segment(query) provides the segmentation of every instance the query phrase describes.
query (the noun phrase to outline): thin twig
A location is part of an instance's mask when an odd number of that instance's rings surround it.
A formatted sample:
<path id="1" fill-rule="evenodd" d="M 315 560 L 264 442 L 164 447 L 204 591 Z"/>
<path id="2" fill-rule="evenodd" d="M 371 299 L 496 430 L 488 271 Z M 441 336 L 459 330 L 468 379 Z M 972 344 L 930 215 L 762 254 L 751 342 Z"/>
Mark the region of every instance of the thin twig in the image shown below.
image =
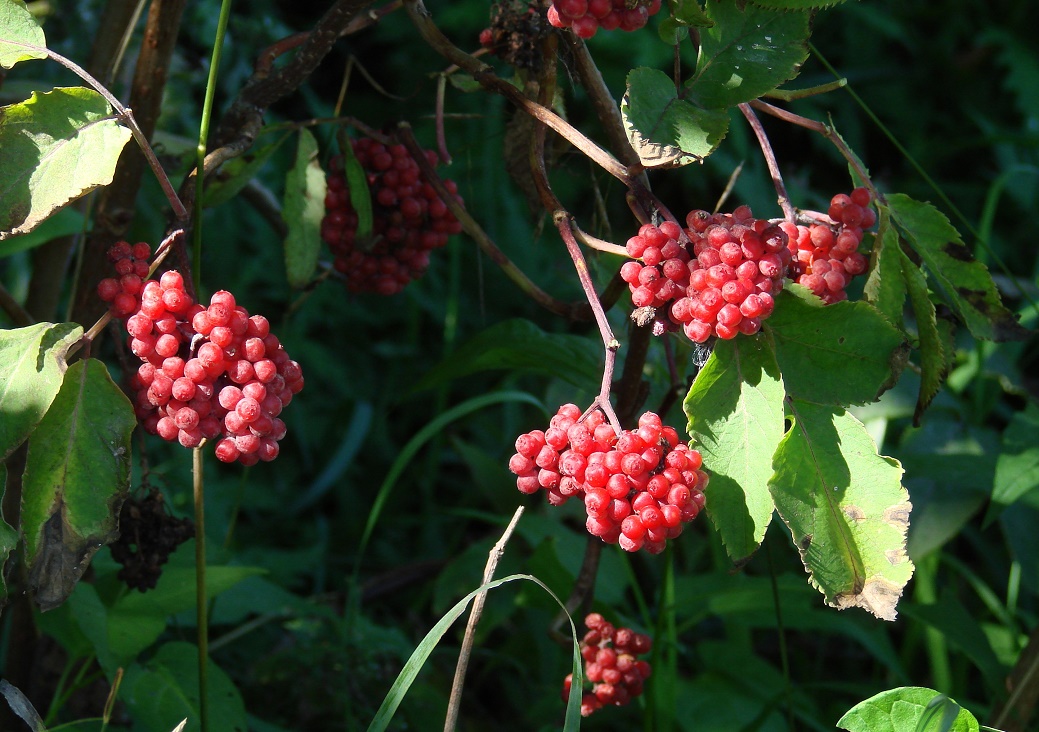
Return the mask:
<path id="1" fill-rule="evenodd" d="M 737 105 L 747 120 L 759 143 L 774 184 L 779 204 L 787 221 L 794 223 L 796 219 L 796 211 L 789 198 L 774 151 L 761 123 L 751 107 L 745 103 Z"/>
<path id="2" fill-rule="evenodd" d="M 453 732 L 457 723 L 464 681 L 474 641 L 475 629 L 481 617 L 488 593 L 484 592 L 474 598 L 462 642 L 451 691 L 444 727 L 445 732 Z M 486 584 L 493 579 L 496 568 L 504 553 L 505 546 L 511 537 L 524 511 L 522 504 L 517 508 L 503 534 L 491 549 L 483 574 L 481 584 Z"/>
<path id="3" fill-rule="evenodd" d="M 0 306 L 8 315 L 16 326 L 23 327 L 31 325 L 35 323 L 35 319 L 10 293 L 0 282 Z"/>

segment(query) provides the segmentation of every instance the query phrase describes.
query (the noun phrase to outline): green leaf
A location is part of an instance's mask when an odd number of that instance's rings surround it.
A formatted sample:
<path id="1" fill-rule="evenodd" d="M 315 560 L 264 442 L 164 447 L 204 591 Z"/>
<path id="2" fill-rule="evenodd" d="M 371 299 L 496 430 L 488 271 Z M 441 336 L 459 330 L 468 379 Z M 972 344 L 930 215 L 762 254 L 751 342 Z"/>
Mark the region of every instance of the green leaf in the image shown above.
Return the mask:
<path id="1" fill-rule="evenodd" d="M 716 149 L 728 131 L 729 117 L 725 111 L 701 109 L 678 97 L 674 81 L 664 73 L 651 68 L 641 67 L 632 70 L 627 76 L 627 90 L 621 105 L 622 117 L 629 140 L 645 166 L 652 167 L 684 165 L 706 157 Z"/>
<path id="2" fill-rule="evenodd" d="M 578 387 L 597 380 L 601 375 L 602 349 L 583 336 L 547 333 L 530 321 L 522 319 L 511 319 L 496 324 L 475 335 L 451 353 L 418 381 L 410 391 L 414 393 L 481 371 L 506 369 L 561 377 Z"/>
<path id="3" fill-rule="evenodd" d="M 946 301 L 962 320 L 975 337 L 995 341 L 1022 340 L 1031 334 L 1002 303 L 996 287 L 986 266 L 974 258 L 956 230 L 942 213 L 930 203 L 916 201 L 905 194 L 888 195 L 887 200 L 893 219 L 909 243 L 922 259 L 929 275 L 938 285 Z"/>
<path id="4" fill-rule="evenodd" d="M 714 22 L 704 11 L 697 0 L 674 0 L 672 10 L 672 16 L 680 25 L 705 28 L 713 26 Z"/>
<path id="5" fill-rule="evenodd" d="M 372 201 L 371 194 L 368 184 L 367 173 L 354 153 L 352 145 L 344 136 L 342 142 L 344 173 L 350 200 L 350 205 L 356 214 L 358 219 L 355 235 L 360 239 L 368 238 L 372 232 L 373 220 Z"/>
<path id="6" fill-rule="evenodd" d="M 0 610 L 7 602 L 7 589 L 5 568 L 11 553 L 17 545 L 19 538 L 17 530 L 0 517 Z M 6 487 L 7 473 L 6 463 L 0 461 L 0 502 L 2 502 Z"/>
<path id="7" fill-rule="evenodd" d="M 692 385 L 683 405 L 688 421 L 688 431 L 704 458 L 704 466 L 712 478 L 705 492 L 707 511 L 731 558 L 738 561 L 748 557 L 761 543 L 775 507 L 767 484 L 772 475 L 771 458 L 782 438 L 784 429 L 783 382 L 770 342 L 764 334 L 755 337 L 718 341 L 710 357 Z"/>
<path id="8" fill-rule="evenodd" d="M 46 415 L 30 438 L 23 483 L 22 522 L 29 587 L 42 611 L 61 605 L 85 571 L 95 552 L 118 535 L 117 513 L 130 484 L 130 436 L 136 424 L 135 412 L 124 394 L 112 380 L 103 362 L 88 358 L 70 367 Z"/>
<path id="9" fill-rule="evenodd" d="M 23 0 L 0 0 L 0 68 L 9 69 L 20 61 L 47 58 L 46 54 L 39 51 L 35 51 L 16 44 L 29 44 L 41 47 L 46 47 L 45 33 L 27 9 Z M 16 43 L 4 43 L 11 40 Z"/>
<path id="10" fill-rule="evenodd" d="M 828 8 L 845 2 L 845 0 L 749 0 L 751 4 L 767 8 L 779 10 L 810 10 Z"/>
<path id="11" fill-rule="evenodd" d="M 1030 401 L 1024 411 L 1015 413 L 1003 434 L 1001 450 L 997 459 L 995 476 L 990 506 L 985 519 L 986 525 L 998 516 L 1006 507 L 1011 505 L 1024 495 L 1039 486 L 1039 416 L 1039 407 Z"/>
<path id="12" fill-rule="evenodd" d="M 112 109 L 101 95 L 89 88 L 56 88 L 44 94 L 33 93 L 27 101 L 0 108 L 0 148 L 5 152 L 0 158 L 0 240 L 30 231 L 56 210 L 79 197 L 111 182 L 118 159 L 131 134 L 112 113 Z"/>
<path id="13" fill-rule="evenodd" d="M 82 212 L 74 208 L 64 207 L 45 220 L 30 233 L 13 236 L 0 241 L 0 257 L 5 257 L 18 252 L 34 248 L 57 238 L 77 234 L 84 231 L 85 226 L 88 231 L 91 223 L 86 221 Z"/>
<path id="14" fill-rule="evenodd" d="M 230 200 L 242 190 L 260 171 L 274 152 L 291 136 L 289 132 L 284 132 L 273 142 L 229 161 L 222 166 L 212 182 L 207 182 L 204 191 L 204 207 L 215 207 Z"/>
<path id="15" fill-rule="evenodd" d="M 200 729 L 199 698 L 198 652 L 195 645 L 177 641 L 164 644 L 145 665 L 134 664 L 128 668 L 121 687 L 120 698 L 126 705 L 139 728 L 150 730 L 173 730 L 183 719 L 188 718 L 187 729 Z M 249 728 L 244 703 L 235 685 L 223 670 L 210 659 L 207 671 L 208 721 L 211 729 L 229 732 L 246 732 Z"/>
<path id="16" fill-rule="evenodd" d="M 810 34 L 810 13 L 777 11 L 723 0 L 709 0 L 705 9 L 716 25 L 701 32 L 701 43 L 695 73 L 684 85 L 686 99 L 699 107 L 710 109 L 729 107 L 755 99 L 794 78 L 808 54 L 807 40 Z"/>
<path id="17" fill-rule="evenodd" d="M 914 425 L 919 425 L 924 412 L 940 389 L 952 367 L 955 353 L 952 338 L 951 324 L 944 320 L 938 321 L 935 307 L 929 296 L 926 280 L 922 272 L 903 252 L 899 252 L 902 265 L 902 271 L 914 312 L 918 332 L 921 361 L 921 386 L 914 414 Z"/>
<path id="18" fill-rule="evenodd" d="M 282 216 L 288 227 L 288 234 L 285 241 L 285 261 L 289 284 L 293 287 L 302 288 L 309 282 L 316 268 L 321 242 L 320 229 L 324 211 L 324 202 L 326 191 L 326 177 L 319 163 L 317 142 L 308 129 L 301 128 L 295 163 L 286 178 L 286 193 Z"/>
<path id="19" fill-rule="evenodd" d="M 843 410 L 795 400 L 789 405 L 794 425 L 780 444 L 773 461 L 775 474 L 769 484 L 779 514 L 788 526 L 813 585 L 823 593 L 828 604 L 839 608 L 860 607 L 882 619 L 894 620 L 899 596 L 914 571 L 905 549 L 911 504 L 900 480 L 903 471 L 898 461 L 878 455 L 876 445 L 859 421 Z"/>
<path id="20" fill-rule="evenodd" d="M 867 302 L 874 306 L 891 324 L 900 329 L 904 327 L 903 313 L 907 296 L 905 280 L 902 274 L 899 239 L 897 233 L 890 225 L 890 218 L 885 209 L 881 211 L 878 230 L 874 239 L 871 268 L 863 290 Z"/>
<path id="21" fill-rule="evenodd" d="M 918 732 L 936 732 L 940 729 L 949 732 L 979 732 L 979 723 L 971 713 L 937 691 L 921 687 L 900 687 L 877 694 L 854 706 L 838 720 L 837 727 L 852 732 L 917 732 L 920 721 L 929 711 L 929 707 L 941 709 L 944 718 L 944 710 L 952 705 L 958 710 L 949 726 L 937 726 L 931 723 Z"/>
<path id="22" fill-rule="evenodd" d="M 65 358 L 68 348 L 82 337 L 82 327 L 73 323 L 54 324 L 39 323 L 23 328 L 0 331 L 0 460 L 5 460 L 32 432 L 48 410 L 54 397 L 58 393 L 66 367 Z"/>
<path id="23" fill-rule="evenodd" d="M 902 333 L 868 303 L 846 301 L 828 305 L 801 285 L 793 284 L 780 293 L 776 300 L 775 311 L 765 324 L 775 340 L 776 355 L 789 395 L 809 402 L 845 406 L 872 402 L 896 381 L 906 362 L 909 350 Z"/>

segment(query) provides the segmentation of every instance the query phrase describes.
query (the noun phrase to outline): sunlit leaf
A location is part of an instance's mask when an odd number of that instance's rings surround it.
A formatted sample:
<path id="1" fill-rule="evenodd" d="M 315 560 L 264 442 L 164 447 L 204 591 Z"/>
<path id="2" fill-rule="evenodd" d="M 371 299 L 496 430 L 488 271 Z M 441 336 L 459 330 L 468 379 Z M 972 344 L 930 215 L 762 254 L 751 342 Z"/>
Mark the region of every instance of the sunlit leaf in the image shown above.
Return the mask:
<path id="1" fill-rule="evenodd" d="M 877 233 L 874 238 L 871 268 L 864 287 L 864 293 L 866 300 L 888 319 L 890 323 L 898 328 L 903 328 L 903 313 L 907 297 L 905 280 L 902 271 L 898 233 L 891 227 L 889 215 L 884 210 L 881 214 Z"/>
<path id="2" fill-rule="evenodd" d="M 23 0 L 0 0 L 0 68 L 9 69 L 19 62 L 25 60 L 47 58 L 46 54 L 26 48 L 22 44 L 29 44 L 41 47 L 46 47 L 45 33 L 27 9 Z M 11 40 L 15 43 L 4 43 Z"/>
<path id="3" fill-rule="evenodd" d="M 934 398 L 951 370 L 955 353 L 952 341 L 951 323 L 937 318 L 936 309 L 930 298 L 925 278 L 922 272 L 903 252 L 899 251 L 903 276 L 914 312 L 919 341 L 918 347 L 921 359 L 921 386 L 914 417 L 914 424 L 919 424 L 924 412 Z"/>
<path id="4" fill-rule="evenodd" d="M 288 227 L 288 234 L 285 241 L 285 254 L 286 270 L 290 286 L 302 288 L 309 282 L 316 268 L 321 242 L 320 229 L 324 211 L 324 202 L 326 191 L 326 178 L 319 161 L 317 141 L 307 128 L 301 128 L 295 163 L 286 178 L 286 193 L 282 216 Z"/>
<path id="5" fill-rule="evenodd" d="M 852 732 L 940 732 L 977 732 L 980 724 L 971 713 L 937 691 L 921 687 L 901 687 L 882 692 L 854 706 L 838 720 L 837 727 Z M 917 726 L 926 715 L 932 720 L 936 717 L 929 712 L 934 709 L 938 710 L 937 723 L 932 722 L 921 728 Z M 947 709 L 953 712 L 948 726 L 941 724 Z"/>

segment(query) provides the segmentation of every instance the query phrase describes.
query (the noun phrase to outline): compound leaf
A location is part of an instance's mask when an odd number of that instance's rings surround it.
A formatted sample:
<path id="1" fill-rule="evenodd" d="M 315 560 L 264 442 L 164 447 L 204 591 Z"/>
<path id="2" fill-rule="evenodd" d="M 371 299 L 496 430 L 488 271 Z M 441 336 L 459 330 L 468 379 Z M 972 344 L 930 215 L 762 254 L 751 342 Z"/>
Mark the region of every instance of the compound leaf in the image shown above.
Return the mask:
<path id="1" fill-rule="evenodd" d="M 65 358 L 68 348 L 82 336 L 82 327 L 73 323 L 54 324 L 39 323 L 28 327 L 0 331 L 0 460 L 6 459 L 31 433 L 43 418 L 59 390 L 66 367 Z"/>
<path id="2" fill-rule="evenodd" d="M 789 405 L 794 424 L 776 451 L 773 462 L 775 473 L 769 484 L 777 510 L 789 528 L 813 585 L 822 592 L 828 604 L 839 608 L 860 607 L 883 619 L 894 620 L 900 596 L 914 569 L 905 549 L 911 504 L 907 492 L 901 484 L 902 468 L 898 461 L 878 455 L 875 443 L 859 420 L 842 409 L 794 400 Z"/>
<path id="3" fill-rule="evenodd" d="M 326 178 L 318 157 L 318 146 L 312 132 L 301 127 L 295 163 L 286 176 L 286 193 L 282 216 L 289 230 L 284 244 L 286 268 L 289 284 L 297 288 L 302 288 L 309 282 L 316 268 L 321 244 L 320 228 L 324 212 L 324 201 L 326 193 Z"/>
<path id="4" fill-rule="evenodd" d="M 870 402 L 895 382 L 905 364 L 909 349 L 902 333 L 868 303 L 846 301 L 828 305 L 801 285 L 793 284 L 778 295 L 774 314 L 766 322 L 775 342 L 776 354 L 788 393 L 793 397 L 816 403 L 845 406 Z"/>
<path id="5" fill-rule="evenodd" d="M 47 54 L 27 48 L 19 44 L 28 44 L 41 47 L 46 47 L 45 33 L 27 9 L 23 0 L 0 0 L 0 68 L 9 69 L 19 62 L 25 60 L 46 58 Z"/>
<path id="6" fill-rule="evenodd" d="M 748 557 L 762 541 L 774 509 L 768 483 L 772 474 L 771 457 L 782 439 L 784 426 L 783 383 L 770 341 L 764 333 L 751 338 L 741 338 L 718 342 L 712 354 L 692 385 L 683 405 L 688 419 L 688 431 L 702 455 L 712 480 L 705 492 L 708 512 L 731 558 L 738 561 Z"/>
<path id="7" fill-rule="evenodd" d="M 888 195 L 887 201 L 893 219 L 909 243 L 923 261 L 931 278 L 938 284 L 945 299 L 975 337 L 995 341 L 1022 340 L 1031 334 L 1002 303 L 998 291 L 986 266 L 974 258 L 956 230 L 942 213 L 930 203 L 917 201 L 903 194 Z"/>
<path id="8" fill-rule="evenodd" d="M 21 516 L 30 586 L 42 611 L 61 605 L 81 577 L 95 552 L 116 537 L 118 509 L 130 485 L 130 436 L 137 421 L 131 404 L 100 361 L 89 359 L 71 365 L 49 409 L 30 438 L 23 484 Z"/>
<path id="9" fill-rule="evenodd" d="M 709 0 L 706 7 L 708 15 L 716 24 L 701 31 L 701 43 L 695 74 L 684 84 L 685 98 L 697 106 L 708 109 L 726 108 L 755 99 L 794 78 L 808 54 L 807 40 L 810 34 L 810 13 L 783 11 L 719 0 Z"/>
<path id="10" fill-rule="evenodd" d="M 41 94 L 34 92 L 27 101 L 0 108 L 0 148 L 4 153 L 0 158 L 0 240 L 30 231 L 57 209 L 99 187 L 110 184 L 120 153 L 131 136 L 130 130 L 119 123 L 107 101 L 95 91 L 80 87 L 60 88 Z"/>

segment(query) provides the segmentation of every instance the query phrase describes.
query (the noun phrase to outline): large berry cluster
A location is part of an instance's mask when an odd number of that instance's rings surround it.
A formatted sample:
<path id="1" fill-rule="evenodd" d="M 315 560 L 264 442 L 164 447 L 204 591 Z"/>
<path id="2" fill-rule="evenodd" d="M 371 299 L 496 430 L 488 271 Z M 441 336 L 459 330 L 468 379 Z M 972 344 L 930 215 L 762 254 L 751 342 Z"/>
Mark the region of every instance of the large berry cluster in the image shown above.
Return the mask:
<path id="1" fill-rule="evenodd" d="M 580 650 L 584 663 L 584 679 L 592 684 L 591 689 L 582 694 L 581 715 L 588 716 L 607 705 L 623 706 L 642 693 L 644 681 L 650 676 L 651 668 L 649 662 L 636 658 L 649 652 L 652 647 L 651 637 L 627 628 L 616 628 L 598 613 L 591 613 L 584 619 L 588 630 L 580 644 Z M 572 686 L 572 674 L 568 674 L 564 680 L 563 699 L 567 700 Z"/>
<path id="2" fill-rule="evenodd" d="M 164 273 L 159 280 L 145 280 L 130 313 L 113 310 L 113 316 L 121 312 L 129 335 L 128 347 L 142 362 L 130 379 L 137 417 L 146 431 L 190 448 L 199 446 L 204 439 L 218 439 L 215 452 L 219 460 L 247 465 L 276 458 L 287 427 L 277 415 L 305 385 L 300 367 L 286 352 L 262 315 L 250 315 L 227 290 L 214 293 L 207 308 L 197 304 L 184 288 L 183 276 L 172 270 Z M 109 253 L 119 271 L 119 262 L 145 252 L 147 244 L 130 245 L 120 241 Z"/>
<path id="3" fill-rule="evenodd" d="M 388 296 L 397 293 L 408 283 L 424 274 L 429 264 L 430 251 L 446 244 L 449 235 L 460 232 L 462 227 L 432 186 L 422 180 L 418 164 L 403 145 L 386 145 L 368 137 L 350 141 L 355 157 L 366 172 L 373 213 L 372 230 L 367 237 L 357 237 L 358 217 L 350 201 L 350 195 L 341 157 L 333 158 L 327 179 L 326 212 L 320 232 L 335 257 L 334 267 L 345 276 L 347 287 L 353 292 L 372 292 Z M 445 180 L 444 184 L 458 202 L 462 202 L 453 181 Z M 426 155 L 431 164 L 437 164 L 437 155 L 427 150 Z"/>
<path id="4" fill-rule="evenodd" d="M 109 546 L 114 560 L 123 566 L 116 577 L 130 587 L 143 592 L 154 588 L 171 553 L 180 545 L 195 535 L 194 523 L 188 518 L 177 518 L 169 515 L 161 493 L 154 490 L 141 500 L 131 496 L 123 502 L 119 517 L 119 538 Z"/>
<path id="5" fill-rule="evenodd" d="M 551 25 L 558 28 L 570 27 L 576 35 L 582 38 L 591 38 L 601 28 L 608 31 L 619 28 L 625 31 L 636 31 L 645 26 L 649 18 L 661 9 L 661 0 L 554 0 L 548 10 L 548 20 Z"/>
<path id="6" fill-rule="evenodd" d="M 581 410 L 571 403 L 560 407 L 546 431 L 534 430 L 516 439 L 516 452 L 509 461 L 509 469 L 517 475 L 517 488 L 528 495 L 545 489 L 551 505 L 560 505 L 573 496 L 582 495 L 587 516 L 586 527 L 591 534 L 631 552 L 644 548 L 651 553 L 663 552 L 667 539 L 680 536 L 685 524 L 697 517 L 705 502 L 703 491 L 708 482 L 700 453 L 681 442 L 675 429 L 664 425 L 656 414 L 648 412 L 641 417 L 637 429 L 616 434 L 600 410 L 595 410 L 580 421 Z"/>
<path id="7" fill-rule="evenodd" d="M 863 237 L 863 231 L 874 225 L 877 213 L 871 208 L 872 195 L 867 188 L 856 188 L 849 194 L 837 194 L 831 200 L 827 214 L 835 224 L 815 223 L 809 226 L 797 225 L 787 222 L 781 224 L 789 239 L 788 248 L 792 255 L 791 278 L 806 287 L 829 304 L 847 299 L 845 289 L 851 278 L 866 271 L 868 264 L 866 257 L 857 251 Z"/>
<path id="8" fill-rule="evenodd" d="M 676 223 L 646 224 L 626 244 L 627 253 L 636 260 L 623 264 L 620 275 L 629 285 L 634 306 L 663 309 L 671 326 L 681 326 L 687 337 L 697 343 L 703 343 L 712 335 L 729 340 L 738 333 L 755 334 L 774 309 L 774 296 L 782 287 L 782 279 L 790 258 L 787 235 L 781 227 L 764 220 L 755 219 L 749 207 L 741 206 L 730 214 L 693 211 L 688 214 L 684 231 Z"/>

